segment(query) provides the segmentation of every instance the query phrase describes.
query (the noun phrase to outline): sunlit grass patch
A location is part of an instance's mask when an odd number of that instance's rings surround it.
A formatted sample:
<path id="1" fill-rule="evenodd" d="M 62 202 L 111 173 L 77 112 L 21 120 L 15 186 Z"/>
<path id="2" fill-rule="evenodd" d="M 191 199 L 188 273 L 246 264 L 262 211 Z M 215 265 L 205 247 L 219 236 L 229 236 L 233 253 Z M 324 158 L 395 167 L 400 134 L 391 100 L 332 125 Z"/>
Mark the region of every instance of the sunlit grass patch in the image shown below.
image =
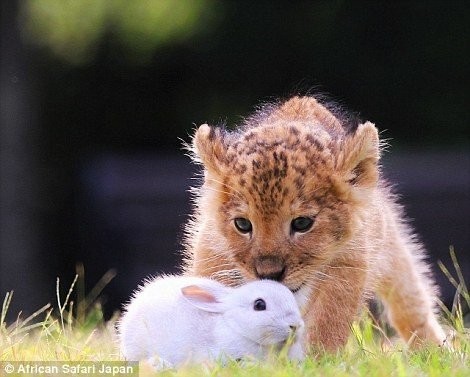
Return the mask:
<path id="1" fill-rule="evenodd" d="M 60 298 L 60 282 L 57 278 L 56 292 L 57 296 L 57 311 L 49 303 L 23 320 L 19 315 L 17 320 L 7 325 L 5 320 L 9 305 L 14 296 L 12 291 L 7 293 L 3 302 L 0 318 L 0 349 L 2 361 L 24 361 L 28 360 L 43 361 L 80 361 L 119 360 L 113 325 L 114 319 L 105 323 L 99 301 L 92 300 L 90 295 L 81 299 L 76 311 L 71 297 L 77 281 L 81 275 L 77 274 L 64 299 Z M 102 288 L 104 283 L 110 282 L 110 275 L 106 274 L 96 286 Z M 96 288 L 90 294 L 95 294 Z"/>

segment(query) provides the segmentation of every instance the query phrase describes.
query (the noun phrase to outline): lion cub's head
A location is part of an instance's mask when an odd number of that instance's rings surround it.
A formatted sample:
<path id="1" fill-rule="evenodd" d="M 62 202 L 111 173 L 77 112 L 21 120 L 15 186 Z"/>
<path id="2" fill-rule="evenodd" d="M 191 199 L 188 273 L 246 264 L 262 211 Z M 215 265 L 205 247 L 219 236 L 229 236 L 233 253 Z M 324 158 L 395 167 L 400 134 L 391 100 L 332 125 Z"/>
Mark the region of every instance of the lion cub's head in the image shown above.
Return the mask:
<path id="1" fill-rule="evenodd" d="M 379 141 L 376 128 L 370 123 L 359 124 L 348 130 L 324 107 L 311 97 L 295 97 L 283 104 L 250 118 L 245 126 L 233 132 L 204 124 L 195 132 L 192 148 L 196 159 L 204 165 L 204 184 L 200 191 L 199 208 L 201 226 L 215 253 L 222 255 L 236 267 L 245 279 L 266 278 L 282 281 L 294 292 L 307 283 L 314 272 L 341 253 L 342 246 L 352 238 L 369 196 L 376 186 L 378 178 Z"/>

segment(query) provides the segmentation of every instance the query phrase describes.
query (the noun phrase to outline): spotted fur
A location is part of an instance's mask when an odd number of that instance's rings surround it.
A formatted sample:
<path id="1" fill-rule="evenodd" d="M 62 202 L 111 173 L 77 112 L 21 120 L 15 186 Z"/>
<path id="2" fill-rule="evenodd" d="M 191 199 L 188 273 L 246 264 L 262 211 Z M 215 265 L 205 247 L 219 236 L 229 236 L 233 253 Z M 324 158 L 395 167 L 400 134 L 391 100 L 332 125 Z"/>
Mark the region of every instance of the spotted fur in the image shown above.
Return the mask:
<path id="1" fill-rule="evenodd" d="M 353 117 L 341 116 L 311 97 L 294 97 L 283 103 L 263 107 L 235 131 L 229 132 L 220 127 L 200 126 L 194 136 L 191 148 L 195 160 L 204 165 L 204 182 L 195 192 L 195 214 L 187 227 L 186 252 L 186 269 L 188 273 L 212 277 L 231 285 L 264 277 L 279 279 L 295 293 L 304 310 L 310 346 L 334 351 L 345 344 L 350 331 L 350 326 L 366 297 L 375 292 L 387 307 L 390 321 L 404 340 L 414 344 L 429 341 L 442 344 L 446 337 L 435 316 L 436 292 L 427 266 L 423 261 L 423 250 L 404 221 L 403 212 L 381 176 L 379 164 L 381 145 L 376 127 L 371 122 L 359 123 Z M 314 226 L 306 232 L 293 231 L 292 221 L 299 217 L 314 218 Z M 253 227 L 250 232 L 243 233 L 234 226 L 237 218 L 249 219 Z"/>

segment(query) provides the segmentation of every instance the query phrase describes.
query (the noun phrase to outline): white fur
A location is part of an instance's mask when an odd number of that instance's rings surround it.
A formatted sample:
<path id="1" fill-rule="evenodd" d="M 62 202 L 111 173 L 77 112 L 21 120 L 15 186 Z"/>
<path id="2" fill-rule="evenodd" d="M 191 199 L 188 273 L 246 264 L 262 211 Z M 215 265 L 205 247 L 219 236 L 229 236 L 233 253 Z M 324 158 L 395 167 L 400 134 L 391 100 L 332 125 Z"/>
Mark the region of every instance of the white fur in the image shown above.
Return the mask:
<path id="1" fill-rule="evenodd" d="M 293 294 L 283 285 L 273 281 L 263 280 L 251 282 L 236 288 L 229 288 L 213 280 L 205 278 L 176 276 L 164 276 L 149 281 L 135 293 L 119 324 L 121 353 L 128 360 L 148 360 L 159 369 L 180 365 L 186 362 L 200 362 L 210 360 L 238 359 L 247 356 L 259 358 L 265 357 L 272 349 L 279 350 L 289 342 L 288 357 L 299 360 L 304 357 L 303 344 L 303 321 Z M 257 298 L 262 298 L 266 303 L 266 311 L 255 311 L 253 305 Z M 203 294 L 189 295 L 185 291 L 189 287 L 194 287 Z M 292 331 L 291 326 L 297 329 Z"/>

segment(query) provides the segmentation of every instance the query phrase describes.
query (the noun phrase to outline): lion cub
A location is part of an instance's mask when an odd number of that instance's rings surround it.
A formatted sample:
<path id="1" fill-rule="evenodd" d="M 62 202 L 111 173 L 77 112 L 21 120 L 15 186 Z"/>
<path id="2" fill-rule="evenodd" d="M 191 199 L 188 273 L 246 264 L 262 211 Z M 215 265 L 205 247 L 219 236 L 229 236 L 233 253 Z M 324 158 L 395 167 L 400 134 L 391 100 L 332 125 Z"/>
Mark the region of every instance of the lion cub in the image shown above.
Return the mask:
<path id="1" fill-rule="evenodd" d="M 379 163 L 381 144 L 376 127 L 370 122 L 360 123 L 330 110 L 312 97 L 294 97 L 283 103 L 265 107 L 246 120 L 243 126 L 232 132 L 204 124 L 195 132 L 191 148 L 194 159 L 204 165 L 204 184 L 196 189 L 194 217 L 186 230 L 186 269 L 188 273 L 212 277 L 232 285 L 255 279 L 272 279 L 284 283 L 295 295 L 304 312 L 309 344 L 315 348 L 333 351 L 344 345 L 350 333 L 350 327 L 366 298 L 374 293 L 383 301 L 390 322 L 404 340 L 414 345 L 424 342 L 444 343 L 445 335 L 435 316 L 436 291 L 423 258 L 423 250 L 406 223 L 400 206 L 381 176 Z"/>

